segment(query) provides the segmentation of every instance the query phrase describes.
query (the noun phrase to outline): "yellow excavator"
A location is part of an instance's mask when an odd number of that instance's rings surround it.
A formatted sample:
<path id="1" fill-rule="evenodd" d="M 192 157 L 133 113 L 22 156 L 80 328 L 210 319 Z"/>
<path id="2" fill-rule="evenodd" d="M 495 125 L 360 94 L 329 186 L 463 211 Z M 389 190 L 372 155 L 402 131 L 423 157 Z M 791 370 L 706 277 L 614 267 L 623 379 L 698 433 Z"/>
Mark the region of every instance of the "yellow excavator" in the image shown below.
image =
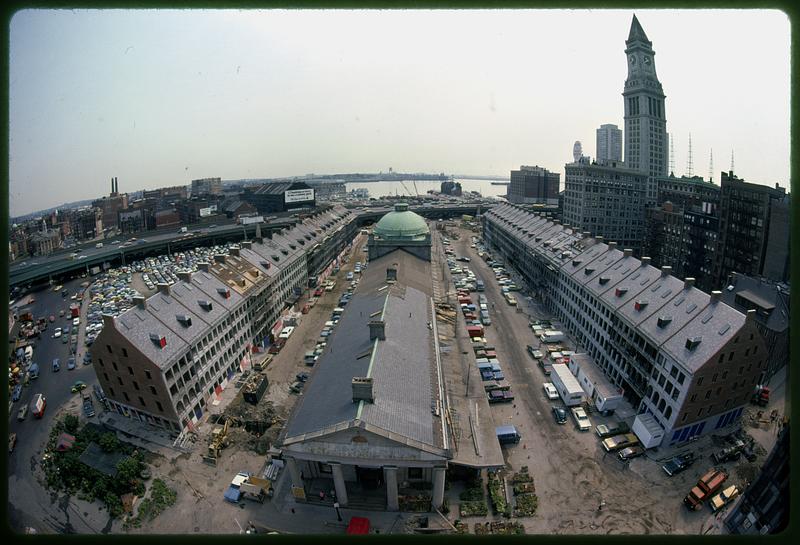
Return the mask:
<path id="1" fill-rule="evenodd" d="M 222 449 L 224 449 L 228 444 L 228 440 L 227 436 L 230 423 L 230 419 L 226 418 L 223 425 L 217 427 L 212 431 L 207 454 L 204 458 L 204 462 L 205 462 L 216 467 L 217 460 Z"/>

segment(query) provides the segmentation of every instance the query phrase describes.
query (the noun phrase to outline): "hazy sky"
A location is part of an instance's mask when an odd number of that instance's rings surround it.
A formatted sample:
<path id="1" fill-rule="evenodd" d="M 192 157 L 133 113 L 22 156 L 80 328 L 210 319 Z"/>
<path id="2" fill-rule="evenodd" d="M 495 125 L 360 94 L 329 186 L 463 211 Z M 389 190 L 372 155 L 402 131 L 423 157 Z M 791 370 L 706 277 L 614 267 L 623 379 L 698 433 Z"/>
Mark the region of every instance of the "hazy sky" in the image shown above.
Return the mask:
<path id="1" fill-rule="evenodd" d="M 622 90 L 628 69 L 624 52 L 633 10 L 373 11 L 226 11 L 26 10 L 13 16 L 10 31 L 10 202 L 12 216 L 109 193 L 111 176 L 118 176 L 121 192 L 188 183 L 194 178 L 217 176 L 228 179 L 387 170 L 506 175 L 521 164 L 536 164 L 563 174 L 575 140 L 582 140 L 585 154 L 595 156 L 595 129 L 605 123 L 623 124 Z M 666 94 L 667 129 L 674 137 L 676 174 L 686 173 L 688 133 L 692 134 L 694 174 L 707 177 L 713 147 L 716 183 L 735 149 L 735 173 L 748 181 L 789 186 L 790 23 L 780 11 L 723 11 L 635 10 L 655 50 L 656 71 Z"/>

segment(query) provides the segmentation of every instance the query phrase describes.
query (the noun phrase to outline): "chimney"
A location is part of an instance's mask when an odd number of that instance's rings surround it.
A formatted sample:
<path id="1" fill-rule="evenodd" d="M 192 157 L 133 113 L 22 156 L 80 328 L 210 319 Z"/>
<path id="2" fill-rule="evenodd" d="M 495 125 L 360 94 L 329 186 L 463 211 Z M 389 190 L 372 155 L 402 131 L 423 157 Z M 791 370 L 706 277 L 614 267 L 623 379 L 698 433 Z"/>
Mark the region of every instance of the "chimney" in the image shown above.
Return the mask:
<path id="1" fill-rule="evenodd" d="M 146 298 L 142 296 L 134 296 L 133 299 L 134 304 L 140 309 L 145 310 L 147 307 Z"/>
<path id="2" fill-rule="evenodd" d="M 608 243 L 608 247 L 607 251 L 611 251 L 616 249 L 617 247 L 617 242 L 613 242 L 613 241 Z"/>
<path id="3" fill-rule="evenodd" d="M 223 263 L 223 265 L 226 261 L 226 256 L 223 254 L 215 254 L 214 257 L 214 261 L 216 262 Z"/>
<path id="4" fill-rule="evenodd" d="M 604 237 L 600 235 L 599 235 L 595 237 L 595 238 L 598 243 L 602 243 L 604 241 Z"/>
<path id="5" fill-rule="evenodd" d="M 239 257 L 240 255 L 240 248 L 238 247 L 230 247 L 229 250 L 230 255 Z"/>
<path id="6" fill-rule="evenodd" d="M 118 194 L 119 194 L 118 181 L 118 177 L 115 177 L 114 180 L 114 185 L 115 193 Z"/>
<path id="7" fill-rule="evenodd" d="M 252 247 L 252 242 L 250 241 L 244 241 L 241 243 L 241 247 L 245 249 L 251 249 Z"/>
<path id="8" fill-rule="evenodd" d="M 102 316 L 103 323 L 104 327 L 109 329 L 114 328 L 114 316 L 110 314 L 103 313 Z"/>
<path id="9" fill-rule="evenodd" d="M 627 258 L 632 256 L 632 249 L 626 248 L 627 249 L 623 249 L 623 256 Z"/>
<path id="10" fill-rule="evenodd" d="M 393 264 L 392 266 L 386 269 L 386 281 L 389 282 L 395 282 L 397 279 L 397 264 Z"/>
<path id="11" fill-rule="evenodd" d="M 368 323 L 370 332 L 370 341 L 377 339 L 381 340 L 385 340 L 385 322 L 382 320 L 372 320 Z"/>
<path id="12" fill-rule="evenodd" d="M 192 274 L 190 271 L 180 271 L 176 274 L 180 280 L 184 282 L 189 283 L 191 282 Z"/>
<path id="13" fill-rule="evenodd" d="M 650 263 L 650 257 L 642 257 L 641 260 L 641 266 L 644 267 L 649 265 Z"/>
<path id="14" fill-rule="evenodd" d="M 710 293 L 710 303 L 713 304 L 717 304 L 720 300 L 720 299 L 722 292 L 718 290 L 715 290 Z"/>
<path id="15" fill-rule="evenodd" d="M 353 377 L 351 382 L 352 386 L 352 396 L 353 402 L 364 401 L 372 403 L 374 402 L 373 387 L 373 379 L 369 377 Z"/>
<path id="16" fill-rule="evenodd" d="M 694 286 L 695 282 L 695 278 L 691 277 L 687 277 L 686 279 L 685 277 L 684 288 L 687 290 Z"/>
<path id="17" fill-rule="evenodd" d="M 170 285 L 166 283 L 158 283 L 157 286 L 159 292 L 163 294 L 168 296 L 171 294 L 170 289 Z"/>
<path id="18" fill-rule="evenodd" d="M 589 231 L 584 231 L 581 233 L 582 237 L 583 238 L 589 238 L 591 234 Z"/>
<path id="19" fill-rule="evenodd" d="M 756 316 L 756 310 L 754 309 L 748 309 L 745 315 L 746 319 L 746 323 L 754 320 Z"/>
<path id="20" fill-rule="evenodd" d="M 666 277 L 670 275 L 672 270 L 672 266 L 662 266 L 661 269 L 661 278 Z"/>
<path id="21" fill-rule="evenodd" d="M 208 273 L 210 268 L 210 263 L 206 262 L 202 262 L 198 263 L 198 268 L 202 271 Z"/>

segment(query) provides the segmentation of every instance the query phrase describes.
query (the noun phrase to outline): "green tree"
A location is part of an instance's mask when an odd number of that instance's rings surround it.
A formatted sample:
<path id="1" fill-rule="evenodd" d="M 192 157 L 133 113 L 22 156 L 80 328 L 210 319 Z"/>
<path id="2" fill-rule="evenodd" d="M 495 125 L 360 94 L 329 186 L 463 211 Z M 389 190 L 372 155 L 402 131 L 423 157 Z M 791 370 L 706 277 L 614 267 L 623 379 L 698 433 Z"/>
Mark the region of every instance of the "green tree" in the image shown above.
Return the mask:
<path id="1" fill-rule="evenodd" d="M 115 433 L 108 432 L 110 433 L 104 433 L 100 438 L 98 442 L 103 451 L 108 453 L 117 451 L 120 446 L 120 442 Z"/>
<path id="2" fill-rule="evenodd" d="M 130 485 L 135 486 L 135 482 L 138 481 L 140 472 L 143 468 L 143 464 L 137 459 L 132 457 L 128 457 L 117 463 L 117 479 L 121 482 L 126 484 L 126 488 Z"/>
<path id="3" fill-rule="evenodd" d="M 67 415 L 64 419 L 64 427 L 67 433 L 74 434 L 77 432 L 80 423 L 78 417 L 71 415 Z"/>

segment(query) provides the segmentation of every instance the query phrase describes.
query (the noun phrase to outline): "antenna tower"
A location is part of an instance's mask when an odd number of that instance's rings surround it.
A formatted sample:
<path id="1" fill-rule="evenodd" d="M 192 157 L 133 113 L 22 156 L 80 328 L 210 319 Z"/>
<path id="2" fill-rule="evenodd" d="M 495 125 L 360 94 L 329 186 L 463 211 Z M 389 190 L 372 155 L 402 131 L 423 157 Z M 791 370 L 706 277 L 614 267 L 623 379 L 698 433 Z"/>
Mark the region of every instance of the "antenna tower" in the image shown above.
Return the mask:
<path id="1" fill-rule="evenodd" d="M 675 170 L 674 147 L 674 141 L 672 133 L 670 133 L 670 144 L 669 142 L 670 150 L 670 174 L 674 175 Z"/>
<path id="2" fill-rule="evenodd" d="M 713 148 L 711 148 L 710 154 L 709 175 L 709 182 L 713 182 L 714 165 L 713 162 Z"/>
<path id="3" fill-rule="evenodd" d="M 692 152 L 692 148 L 691 133 L 689 133 L 688 147 L 687 166 L 686 168 L 687 176 L 692 177 L 693 175 L 693 167 Z"/>
<path id="4" fill-rule="evenodd" d="M 731 155 L 731 161 L 730 170 L 732 174 L 734 170 L 734 152 L 732 148 Z"/>

